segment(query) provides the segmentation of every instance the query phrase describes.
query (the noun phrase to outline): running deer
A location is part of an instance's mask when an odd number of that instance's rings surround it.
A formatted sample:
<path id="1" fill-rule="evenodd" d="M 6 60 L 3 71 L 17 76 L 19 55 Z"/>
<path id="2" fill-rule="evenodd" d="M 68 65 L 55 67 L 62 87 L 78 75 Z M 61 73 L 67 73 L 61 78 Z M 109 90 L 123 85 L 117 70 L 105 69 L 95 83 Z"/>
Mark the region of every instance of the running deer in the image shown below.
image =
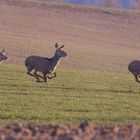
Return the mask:
<path id="1" fill-rule="evenodd" d="M 27 68 L 27 74 L 36 78 L 37 80 L 37 82 L 41 82 L 40 79 L 40 78 L 43 79 L 44 82 L 47 82 L 48 79 L 52 79 L 52 78 L 56 77 L 56 75 L 55 71 L 59 63 L 60 59 L 60 58 L 65 57 L 67 57 L 67 53 L 63 50 L 64 46 L 64 45 L 60 47 L 59 47 L 57 43 L 56 42 L 55 47 L 56 49 L 53 57 L 51 58 L 43 57 L 39 56 L 35 56 L 35 55 L 27 57 L 26 61 L 25 59 L 25 64 Z M 44 75 L 43 76 L 39 75 L 38 72 L 40 72 Z M 30 73 L 32 72 L 33 69 L 34 71 L 34 73 Z"/>
<path id="2" fill-rule="evenodd" d="M 9 58 L 5 55 L 4 51 L 5 53 L 5 49 L 1 51 L 0 54 L 0 62 L 1 62 L 8 59 Z"/>
<path id="3" fill-rule="evenodd" d="M 134 75 L 135 79 L 136 82 L 140 83 L 140 79 L 139 81 L 140 75 L 140 60 L 135 60 L 131 62 L 128 66 L 128 70 Z"/>

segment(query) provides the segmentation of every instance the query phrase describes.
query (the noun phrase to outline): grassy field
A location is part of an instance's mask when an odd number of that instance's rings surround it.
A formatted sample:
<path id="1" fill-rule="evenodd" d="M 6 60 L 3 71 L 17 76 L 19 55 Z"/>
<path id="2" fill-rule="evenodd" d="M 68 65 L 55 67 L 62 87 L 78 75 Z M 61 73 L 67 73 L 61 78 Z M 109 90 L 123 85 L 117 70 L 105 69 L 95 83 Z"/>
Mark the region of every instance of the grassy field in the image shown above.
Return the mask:
<path id="1" fill-rule="evenodd" d="M 26 75 L 26 71 L 25 67 L 13 65 L 8 65 L 2 64 L 0 67 L 0 123 L 2 124 L 23 121 L 27 122 L 44 123 L 66 123 L 77 124 L 85 119 L 96 124 L 119 123 L 136 122 L 140 123 L 140 86 L 134 80 L 132 76 L 127 74 L 95 72 L 81 72 L 60 70 L 57 72 L 58 76 L 47 83 L 37 83 L 34 81 L 35 79 Z"/>

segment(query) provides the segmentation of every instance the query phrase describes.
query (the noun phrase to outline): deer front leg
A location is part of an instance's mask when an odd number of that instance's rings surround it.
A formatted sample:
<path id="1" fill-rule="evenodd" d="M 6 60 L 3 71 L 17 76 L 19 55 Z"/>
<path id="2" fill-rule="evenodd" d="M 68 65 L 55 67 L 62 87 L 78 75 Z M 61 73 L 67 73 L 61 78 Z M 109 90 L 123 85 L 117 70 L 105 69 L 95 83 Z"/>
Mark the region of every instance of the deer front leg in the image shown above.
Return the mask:
<path id="1" fill-rule="evenodd" d="M 48 79 L 52 79 L 52 78 L 56 77 L 56 72 L 52 73 L 54 75 L 50 77 L 51 76 L 47 76 Z"/>

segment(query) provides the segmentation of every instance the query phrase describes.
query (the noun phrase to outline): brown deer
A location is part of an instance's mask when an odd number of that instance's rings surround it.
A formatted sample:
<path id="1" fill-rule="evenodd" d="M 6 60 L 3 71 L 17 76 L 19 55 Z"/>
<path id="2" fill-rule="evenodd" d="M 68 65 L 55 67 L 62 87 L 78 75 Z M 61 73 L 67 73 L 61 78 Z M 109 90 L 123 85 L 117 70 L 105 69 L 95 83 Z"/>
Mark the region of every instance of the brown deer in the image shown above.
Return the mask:
<path id="1" fill-rule="evenodd" d="M 0 54 L 0 62 L 1 62 L 8 59 L 9 58 L 5 55 L 4 51 L 5 53 L 5 49 L 1 51 Z"/>
<path id="2" fill-rule="evenodd" d="M 136 60 L 132 61 L 130 64 L 129 62 L 128 69 L 133 75 L 134 75 L 135 79 L 136 82 L 140 83 L 140 79 L 139 81 L 140 75 L 140 60 Z"/>
<path id="3" fill-rule="evenodd" d="M 27 74 L 36 78 L 37 80 L 37 82 L 41 82 L 40 79 L 40 78 L 43 79 L 44 82 L 47 82 L 48 79 L 52 79 L 52 78 L 56 77 L 56 75 L 55 71 L 59 63 L 60 59 L 60 58 L 65 57 L 67 57 L 67 53 L 63 50 L 64 46 L 64 45 L 60 47 L 59 47 L 57 43 L 56 42 L 55 47 L 56 49 L 53 57 L 51 58 L 44 57 L 38 56 L 32 55 L 34 56 L 29 56 L 25 61 L 25 65 L 26 65 L 28 72 L 27 70 Z M 43 76 L 39 75 L 38 72 L 40 72 L 44 75 Z M 34 73 L 31 73 L 32 70 L 34 70 Z"/>

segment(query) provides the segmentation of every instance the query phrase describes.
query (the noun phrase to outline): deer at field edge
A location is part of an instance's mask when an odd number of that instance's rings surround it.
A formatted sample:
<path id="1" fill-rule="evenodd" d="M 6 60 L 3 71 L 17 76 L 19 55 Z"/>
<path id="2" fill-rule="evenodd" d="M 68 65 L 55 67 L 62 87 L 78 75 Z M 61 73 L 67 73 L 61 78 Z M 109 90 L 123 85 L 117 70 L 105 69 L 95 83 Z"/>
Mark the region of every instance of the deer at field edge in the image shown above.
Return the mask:
<path id="1" fill-rule="evenodd" d="M 133 75 L 134 75 L 135 79 L 136 82 L 140 83 L 140 79 L 139 81 L 140 75 L 140 60 L 136 60 L 132 61 L 130 64 L 129 62 L 128 69 Z"/>
<path id="2" fill-rule="evenodd" d="M 25 64 L 27 68 L 27 74 L 36 78 L 37 80 L 37 82 L 41 82 L 40 79 L 40 78 L 43 79 L 44 82 L 47 82 L 48 79 L 52 79 L 52 78 L 56 77 L 56 73 L 55 71 L 57 67 L 59 64 L 60 58 L 65 57 L 67 57 L 67 53 L 63 50 L 64 46 L 63 44 L 60 48 L 56 42 L 55 46 L 55 50 L 56 49 L 53 57 L 51 58 L 44 57 L 38 56 L 33 55 L 26 58 L 28 59 L 25 60 Z M 39 75 L 38 72 L 40 72 L 44 75 L 43 76 Z M 32 72 L 33 69 L 34 71 L 34 73 L 30 73 Z"/>
<path id="3" fill-rule="evenodd" d="M 3 60 L 8 60 L 8 58 L 5 53 L 5 49 L 1 51 L 0 54 L 0 62 L 5 61 Z"/>

